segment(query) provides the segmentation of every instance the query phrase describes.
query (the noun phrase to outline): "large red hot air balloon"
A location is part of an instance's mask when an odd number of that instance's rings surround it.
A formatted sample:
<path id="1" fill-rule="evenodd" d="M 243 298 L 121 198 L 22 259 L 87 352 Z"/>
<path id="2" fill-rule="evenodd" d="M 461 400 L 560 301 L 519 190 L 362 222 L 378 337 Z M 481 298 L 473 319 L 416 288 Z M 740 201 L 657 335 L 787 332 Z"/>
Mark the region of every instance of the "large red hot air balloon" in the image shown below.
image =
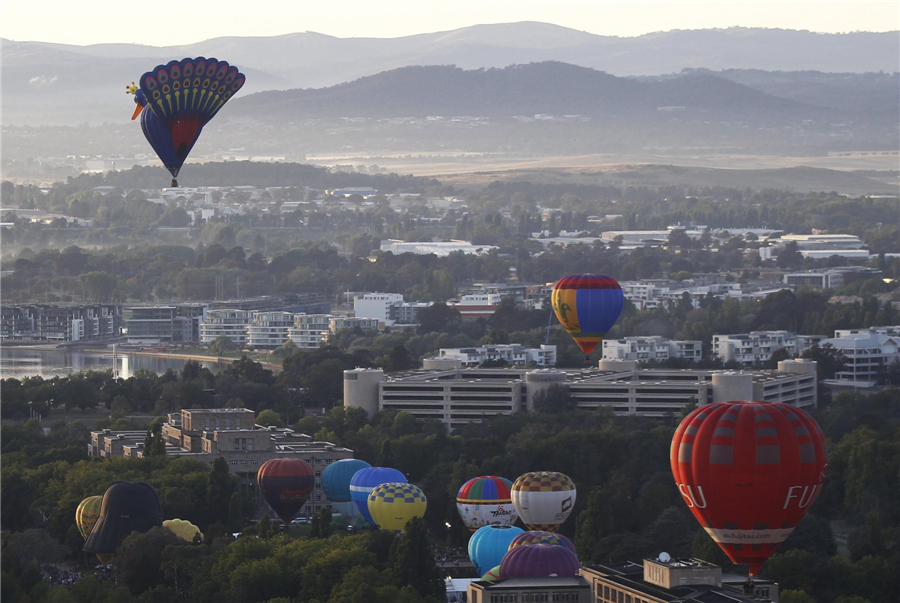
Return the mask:
<path id="1" fill-rule="evenodd" d="M 257 474 L 257 483 L 267 502 L 284 523 L 288 524 L 307 501 L 313 489 L 315 482 L 315 475 L 311 467 L 306 461 L 296 458 L 267 460 L 260 468 Z"/>
<path id="2" fill-rule="evenodd" d="M 698 521 L 734 563 L 748 565 L 751 575 L 756 575 L 766 560 L 797 526 L 821 491 L 827 465 L 825 437 L 817 423 L 801 410 L 783 403 L 747 402 L 730 402 L 701 406 L 682 421 L 673 438 L 670 455 L 672 471 L 678 488 L 686 503 Z"/>

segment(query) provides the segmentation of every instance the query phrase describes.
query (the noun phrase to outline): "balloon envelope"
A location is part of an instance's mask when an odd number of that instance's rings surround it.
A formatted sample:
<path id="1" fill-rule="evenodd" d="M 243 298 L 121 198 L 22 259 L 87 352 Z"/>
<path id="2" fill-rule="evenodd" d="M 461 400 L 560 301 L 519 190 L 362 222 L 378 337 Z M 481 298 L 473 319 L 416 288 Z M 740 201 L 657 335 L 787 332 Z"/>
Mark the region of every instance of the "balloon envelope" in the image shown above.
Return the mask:
<path id="1" fill-rule="evenodd" d="M 577 554 L 575 547 L 571 540 L 564 535 L 552 532 L 542 531 L 526 531 L 519 535 L 510 543 L 509 548 L 510 551 L 519 546 L 538 544 L 558 545 L 564 547 Z"/>
<path id="2" fill-rule="evenodd" d="M 141 76 L 139 84 L 140 97 L 136 93 L 136 100 L 147 104 L 141 113 L 141 125 L 145 136 L 168 171 L 176 177 L 205 125 L 212 119 L 221 108 L 244 84 L 245 76 L 226 62 L 211 58 L 198 57 L 184 59 L 157 66 Z"/>
<path id="3" fill-rule="evenodd" d="M 198 527 L 189 521 L 179 519 L 163 520 L 163 526 L 175 533 L 180 538 L 188 542 L 193 542 L 196 535 L 199 535 L 202 539 L 203 536 Z"/>
<path id="4" fill-rule="evenodd" d="M 132 532 L 145 532 L 155 526 L 161 526 L 163 521 L 161 507 L 156 493 L 151 486 L 142 482 L 116 482 L 108 488 L 102 499 L 100 515 L 85 543 L 83 551 L 96 554 L 114 554 L 125 537 Z"/>
<path id="5" fill-rule="evenodd" d="M 505 579 L 518 577 L 523 578 L 559 576 L 574 576 L 578 574 L 580 567 L 580 563 L 576 555 L 566 547 L 544 544 L 533 544 L 533 545 L 517 547 L 508 552 L 501 562 L 500 573 Z"/>
<path id="6" fill-rule="evenodd" d="M 500 572 L 500 567 L 501 566 L 497 565 L 484 574 L 481 578 L 481 581 L 485 581 L 492 582 L 501 579 Z"/>
<path id="7" fill-rule="evenodd" d="M 697 408 L 682 421 L 672 440 L 670 463 L 677 487 L 694 516 L 734 563 L 748 565 L 751 575 L 756 575 L 765 561 L 789 535 L 806 513 L 821 490 L 827 466 L 825 437 L 817 423 L 800 409 L 781 403 L 749 402 L 714 403 Z"/>
<path id="8" fill-rule="evenodd" d="M 457 509 L 465 525 L 473 532 L 483 526 L 498 523 L 502 525 L 513 525 L 518 517 L 512 504 L 510 491 L 512 484 L 510 480 L 496 476 L 480 476 L 469 480 L 458 490 L 457 501 Z"/>
<path id="9" fill-rule="evenodd" d="M 408 522 L 415 517 L 423 517 L 427 507 L 427 500 L 422 490 L 415 485 L 404 482 L 383 483 L 372 489 L 368 499 L 368 509 L 376 526 L 382 530 L 402 534 Z"/>
<path id="10" fill-rule="evenodd" d="M 487 572 L 489 568 L 499 565 L 508 550 L 510 542 L 524 530 L 515 526 L 495 525 L 488 525 L 478 529 L 470 538 L 468 545 L 468 555 L 479 574 Z"/>
<path id="11" fill-rule="evenodd" d="M 100 515 L 101 506 L 103 497 L 98 495 L 85 498 L 78 506 L 76 510 L 76 523 L 82 538 L 86 539 L 91 532 Z"/>
<path id="12" fill-rule="evenodd" d="M 351 524 L 358 513 L 357 507 L 352 501 L 350 489 L 350 483 L 355 473 L 362 469 L 372 467 L 368 462 L 358 459 L 342 459 L 331 464 L 322 472 L 321 481 L 326 498 L 331 503 L 333 508 L 346 517 Z"/>
<path id="13" fill-rule="evenodd" d="M 284 523 L 288 524 L 308 500 L 315 483 L 315 475 L 310 465 L 305 460 L 294 458 L 267 460 L 260 468 L 257 474 L 257 483 L 266 500 L 273 510 Z M 226 500 L 221 504 L 227 504 Z"/>
<path id="14" fill-rule="evenodd" d="M 577 494 L 574 482 L 567 476 L 558 472 L 542 472 L 523 473 L 514 483 L 511 491 L 512 501 L 519 516 L 529 529 L 552 532 L 557 531 L 559 525 L 564 522 L 569 515 L 575 503 Z"/>
<path id="15" fill-rule="evenodd" d="M 579 274 L 565 277 L 555 284 L 551 297 L 552 306 L 561 324 L 584 352 L 589 355 L 616 322 L 624 305 L 624 295 L 620 285 L 616 280 L 604 275 Z"/>
<path id="16" fill-rule="evenodd" d="M 360 513 L 370 525 L 376 525 L 369 511 L 368 504 L 368 498 L 371 492 L 375 487 L 384 483 L 406 483 L 407 479 L 401 472 L 393 468 L 381 467 L 368 467 L 360 470 L 354 474 L 350 484 L 351 497 Z"/>

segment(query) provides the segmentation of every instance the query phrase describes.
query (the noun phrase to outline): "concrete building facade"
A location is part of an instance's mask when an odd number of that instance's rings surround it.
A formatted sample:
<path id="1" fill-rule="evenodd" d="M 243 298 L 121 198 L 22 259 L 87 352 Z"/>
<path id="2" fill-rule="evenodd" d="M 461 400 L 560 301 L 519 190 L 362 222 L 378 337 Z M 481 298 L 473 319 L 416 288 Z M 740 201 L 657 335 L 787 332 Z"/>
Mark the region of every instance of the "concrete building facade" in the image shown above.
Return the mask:
<path id="1" fill-rule="evenodd" d="M 601 361 L 598 369 L 500 369 L 462 368 L 455 359 L 443 358 L 434 363 L 427 363 L 425 369 L 385 375 L 381 369 L 354 369 L 344 371 L 344 406 L 364 408 L 369 416 L 380 410 L 405 410 L 418 418 L 439 420 L 451 427 L 484 420 L 492 416 L 533 410 L 535 394 L 555 383 L 566 385 L 578 408 L 588 410 L 610 408 L 615 414 L 660 417 L 680 413 L 686 406 L 738 400 L 754 400 L 786 403 L 800 407 L 815 407 L 817 394 L 816 365 L 813 361 L 787 360 L 780 363 L 777 371 L 742 371 L 638 369 L 635 361 Z"/>
<path id="2" fill-rule="evenodd" d="M 682 358 L 693 361 L 698 361 L 702 359 L 702 342 L 690 340 L 670 340 L 663 337 L 654 336 L 650 337 L 628 337 L 621 339 L 603 339 L 602 344 L 602 359 L 607 360 L 632 360 L 641 362 L 648 361 L 664 361 L 670 358 Z"/>
<path id="3" fill-rule="evenodd" d="M 255 312 L 247 329 L 247 339 L 249 347 L 259 349 L 273 349 L 285 344 L 289 338 L 289 330 L 294 324 L 294 313 L 273 311 L 274 312 Z"/>
<path id="4" fill-rule="evenodd" d="M 519 344 L 497 344 L 499 345 L 464 348 L 440 348 L 439 357 L 457 359 L 464 366 L 477 366 L 488 361 L 505 361 L 508 365 L 517 366 L 524 366 L 532 363 L 541 367 L 553 367 L 556 363 L 556 345 L 542 345 L 538 348 L 529 348 Z"/>
<path id="5" fill-rule="evenodd" d="M 123 333 L 128 336 L 129 341 L 147 341 L 165 343 L 187 343 L 200 341 L 200 326 L 208 307 L 204 304 L 174 304 L 172 305 L 138 306 L 125 307 L 123 311 Z"/>
<path id="6" fill-rule="evenodd" d="M 195 459 L 211 465 L 219 457 L 225 458 L 230 473 L 238 477 L 241 487 L 247 491 L 256 493 L 261 515 L 265 505 L 256 485 L 256 475 L 260 466 L 268 460 L 276 458 L 300 458 L 309 463 L 315 474 L 315 486 L 307 504 L 298 512 L 298 516 L 309 516 L 329 504 L 321 485 L 321 474 L 327 466 L 338 460 L 353 457 L 353 451 L 327 442 L 314 441 L 309 435 L 297 433 L 290 429 L 254 425 L 255 414 L 250 409 L 185 409 L 177 413 L 172 413 L 162 427 L 162 434 L 165 441 L 167 455 Z M 142 457 L 146 431 L 116 431 L 108 430 L 92 431 L 87 453 L 93 458 Z"/>
<path id="7" fill-rule="evenodd" d="M 0 307 L 0 341 L 26 340 L 56 342 L 95 340 L 120 336 L 122 324 L 122 306 L 110 304 L 80 305 L 64 305 L 35 304 L 33 305 L 5 306 Z"/>
<path id="8" fill-rule="evenodd" d="M 739 362 L 742 367 L 749 368 L 756 363 L 768 362 L 773 352 L 783 348 L 792 356 L 797 353 L 797 342 L 795 334 L 786 331 L 756 331 L 745 334 L 724 334 L 714 335 L 712 341 L 712 352 L 725 362 Z"/>
<path id="9" fill-rule="evenodd" d="M 242 347 L 248 344 L 248 328 L 252 319 L 253 312 L 248 310 L 234 309 L 209 309 L 200 325 L 200 342 L 207 345 L 214 343 L 220 337 L 227 337 L 235 344 Z"/>

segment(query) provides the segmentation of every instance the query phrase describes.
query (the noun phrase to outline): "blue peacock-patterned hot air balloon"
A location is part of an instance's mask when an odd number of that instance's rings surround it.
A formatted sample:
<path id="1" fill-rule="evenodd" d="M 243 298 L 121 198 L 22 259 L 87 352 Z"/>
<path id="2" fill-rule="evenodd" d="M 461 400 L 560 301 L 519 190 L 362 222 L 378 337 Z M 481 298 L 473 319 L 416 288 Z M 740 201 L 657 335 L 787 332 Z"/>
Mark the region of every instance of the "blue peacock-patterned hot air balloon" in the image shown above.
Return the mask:
<path id="1" fill-rule="evenodd" d="M 126 87 L 128 93 L 134 94 L 137 105 L 132 120 L 140 115 L 142 129 L 146 138 L 166 168 L 173 175 L 172 186 L 177 187 L 177 175 L 204 127 L 222 107 L 244 84 L 245 76 L 226 62 L 211 58 L 198 57 L 172 61 L 165 65 L 159 65 L 141 76 L 138 86 L 133 83 Z"/>

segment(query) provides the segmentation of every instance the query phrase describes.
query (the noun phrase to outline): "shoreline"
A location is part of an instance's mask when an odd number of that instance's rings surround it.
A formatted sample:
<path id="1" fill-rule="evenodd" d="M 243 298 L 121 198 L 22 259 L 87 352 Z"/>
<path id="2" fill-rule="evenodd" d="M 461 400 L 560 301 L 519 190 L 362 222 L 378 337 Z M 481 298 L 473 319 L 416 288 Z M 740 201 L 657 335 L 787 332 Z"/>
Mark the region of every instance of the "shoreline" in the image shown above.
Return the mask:
<path id="1" fill-rule="evenodd" d="M 163 352 L 135 351 L 128 350 L 118 352 L 119 355 L 129 355 L 191 360 L 220 363 L 218 364 L 230 364 L 240 359 L 238 358 L 212 356 L 193 354 L 171 353 Z M 267 369 L 281 371 L 283 367 L 279 364 L 257 360 L 254 360 Z M 101 349 L 85 348 L 80 351 L 87 353 L 97 353 L 110 355 L 112 350 L 106 349 Z"/>

